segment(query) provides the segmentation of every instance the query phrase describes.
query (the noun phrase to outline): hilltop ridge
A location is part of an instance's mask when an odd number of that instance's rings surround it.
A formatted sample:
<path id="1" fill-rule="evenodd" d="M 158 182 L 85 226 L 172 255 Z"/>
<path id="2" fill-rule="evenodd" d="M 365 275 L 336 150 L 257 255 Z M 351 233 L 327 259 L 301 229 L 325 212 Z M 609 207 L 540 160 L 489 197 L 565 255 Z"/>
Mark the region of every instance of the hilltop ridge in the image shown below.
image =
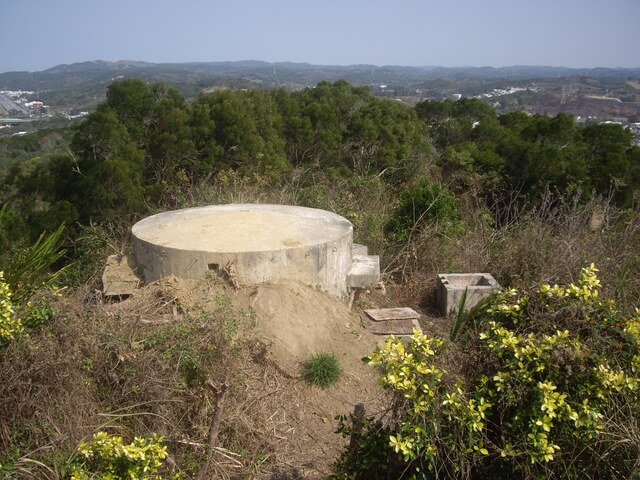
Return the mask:
<path id="1" fill-rule="evenodd" d="M 391 83 L 395 82 L 412 83 L 436 79 L 484 78 L 489 79 L 522 79 L 579 76 L 587 76 L 595 78 L 623 78 L 640 76 L 640 68 L 578 68 L 543 66 L 526 66 L 522 65 L 499 67 L 469 67 L 415 66 L 385 65 L 381 66 L 365 64 L 349 65 L 315 65 L 307 63 L 285 62 L 267 62 L 256 60 L 207 62 L 159 63 L 131 60 L 108 61 L 102 60 L 89 61 L 57 65 L 42 71 L 15 71 L 0 73 L 0 90 L 46 88 L 59 88 L 70 82 L 74 84 L 87 84 L 99 79 L 111 80 L 112 74 L 125 71 L 129 74 L 150 80 L 167 79 L 197 80 L 212 76 L 233 77 L 246 77 L 264 83 L 273 82 L 275 76 L 284 76 L 278 80 L 291 86 L 313 85 L 323 80 L 343 79 L 356 84 Z M 83 74 L 85 78 L 77 78 L 76 74 Z"/>

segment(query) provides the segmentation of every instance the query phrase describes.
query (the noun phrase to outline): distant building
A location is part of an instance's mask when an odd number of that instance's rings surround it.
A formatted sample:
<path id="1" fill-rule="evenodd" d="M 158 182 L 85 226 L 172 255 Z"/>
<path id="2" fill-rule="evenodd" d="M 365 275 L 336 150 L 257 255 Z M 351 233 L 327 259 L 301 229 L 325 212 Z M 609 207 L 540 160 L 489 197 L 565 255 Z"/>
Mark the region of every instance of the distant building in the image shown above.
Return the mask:
<path id="1" fill-rule="evenodd" d="M 24 106 L 31 109 L 38 110 L 44 107 L 44 106 L 43 102 L 39 101 L 31 101 L 33 102 L 28 102 L 24 103 Z"/>
<path id="2" fill-rule="evenodd" d="M 69 114 L 65 115 L 66 118 L 70 120 L 73 119 L 81 118 L 86 116 L 90 113 L 86 111 L 82 111 L 76 114 Z"/>

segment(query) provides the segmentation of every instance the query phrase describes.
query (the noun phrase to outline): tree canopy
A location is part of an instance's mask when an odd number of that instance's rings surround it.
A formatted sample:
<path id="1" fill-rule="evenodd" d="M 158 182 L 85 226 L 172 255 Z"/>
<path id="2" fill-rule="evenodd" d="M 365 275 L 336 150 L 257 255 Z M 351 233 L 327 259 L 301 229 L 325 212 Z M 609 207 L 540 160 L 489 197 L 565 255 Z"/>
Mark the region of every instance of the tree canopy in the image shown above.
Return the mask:
<path id="1" fill-rule="evenodd" d="M 4 189 L 3 200 L 25 224 L 15 230 L 31 230 L 33 236 L 55 228 L 54 221 L 81 222 L 140 215 L 172 196 L 178 186 L 210 181 L 221 171 L 230 170 L 242 175 L 267 175 L 278 182 L 300 168 L 341 176 L 378 177 L 397 194 L 425 178 L 448 185 L 447 189 L 458 195 L 472 187 L 480 196 L 490 200 L 513 195 L 521 202 L 535 203 L 550 189 L 565 193 L 610 196 L 622 207 L 633 204 L 640 178 L 640 147 L 632 146 L 632 135 L 619 125 L 604 124 L 580 127 L 566 114 L 549 117 L 518 112 L 498 116 L 488 104 L 476 99 L 419 102 L 415 109 L 395 100 L 377 98 L 365 87 L 355 87 L 344 81 L 322 82 L 315 87 L 292 93 L 284 90 L 222 89 L 201 95 L 189 103 L 174 88 L 126 78 L 110 85 L 104 102 L 75 129 L 67 148 L 16 162 L 2 178 Z M 29 136 L 11 142 L 38 152 L 37 140 Z M 434 152 L 437 161 L 435 170 L 429 160 Z"/>

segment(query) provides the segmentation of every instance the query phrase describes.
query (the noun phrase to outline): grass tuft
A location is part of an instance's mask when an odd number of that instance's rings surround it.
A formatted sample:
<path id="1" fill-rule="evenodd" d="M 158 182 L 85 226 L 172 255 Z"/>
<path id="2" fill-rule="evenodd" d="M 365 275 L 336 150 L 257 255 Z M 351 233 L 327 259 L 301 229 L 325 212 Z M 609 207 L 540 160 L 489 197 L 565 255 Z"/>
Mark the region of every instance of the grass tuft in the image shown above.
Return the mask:
<path id="1" fill-rule="evenodd" d="M 308 383 L 322 388 L 326 388 L 337 382 L 343 372 L 336 356 L 330 353 L 322 352 L 313 355 L 307 359 L 303 367 L 303 376 Z"/>

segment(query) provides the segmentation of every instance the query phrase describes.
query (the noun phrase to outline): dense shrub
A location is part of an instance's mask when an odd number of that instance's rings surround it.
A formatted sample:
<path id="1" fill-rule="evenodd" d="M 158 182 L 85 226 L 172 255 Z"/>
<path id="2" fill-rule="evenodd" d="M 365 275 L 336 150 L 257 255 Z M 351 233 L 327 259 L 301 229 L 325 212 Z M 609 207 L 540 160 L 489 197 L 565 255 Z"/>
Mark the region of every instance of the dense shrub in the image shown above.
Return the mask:
<path id="1" fill-rule="evenodd" d="M 79 464 L 71 476 L 71 480 L 88 480 L 92 478 L 100 478 L 112 480 L 137 480 L 169 478 L 161 475 L 160 471 L 167 456 L 167 448 L 163 444 L 163 438 L 155 436 L 151 439 L 135 437 L 130 444 L 124 444 L 123 438 L 119 436 L 112 436 L 104 432 L 97 432 L 90 443 L 81 442 L 78 447 Z M 179 478 L 175 476 L 170 478 Z"/>
<path id="2" fill-rule="evenodd" d="M 405 242 L 412 236 L 414 228 L 430 223 L 437 225 L 439 232 L 445 235 L 455 235 L 464 232 L 464 225 L 462 221 L 460 204 L 453 194 L 445 185 L 432 181 L 425 177 L 420 180 L 417 184 L 406 189 L 399 194 L 398 206 L 392 214 L 391 218 L 387 224 L 386 229 L 394 241 Z"/>
<path id="3" fill-rule="evenodd" d="M 0 346 L 14 339 L 23 332 L 23 328 L 21 320 L 15 316 L 13 306 L 11 300 L 11 292 L 8 284 L 4 280 L 3 272 L 0 271 Z"/>
<path id="4" fill-rule="evenodd" d="M 527 292 L 508 289 L 500 293 L 468 319 L 468 330 L 461 336 L 463 365 L 459 372 L 447 371 L 438 361 L 452 345 L 416 332 L 408 345 L 393 338 L 365 360 L 381 369 L 383 386 L 393 393 L 392 415 L 383 427 L 388 431 L 386 448 L 376 453 L 389 469 L 395 461 L 394 478 L 631 478 L 640 471 L 640 432 L 638 425 L 640 378 L 640 309 L 630 314 L 610 300 L 600 298 L 600 286 L 595 267 L 583 268 L 579 282 L 565 286 L 544 284 Z M 366 450 L 366 446 L 345 453 L 340 462 L 341 478 L 383 478 L 366 466 L 373 464 L 370 457 L 359 458 L 357 452 Z M 360 436 L 360 442 L 374 441 L 381 428 L 370 419 L 371 433 Z"/>

